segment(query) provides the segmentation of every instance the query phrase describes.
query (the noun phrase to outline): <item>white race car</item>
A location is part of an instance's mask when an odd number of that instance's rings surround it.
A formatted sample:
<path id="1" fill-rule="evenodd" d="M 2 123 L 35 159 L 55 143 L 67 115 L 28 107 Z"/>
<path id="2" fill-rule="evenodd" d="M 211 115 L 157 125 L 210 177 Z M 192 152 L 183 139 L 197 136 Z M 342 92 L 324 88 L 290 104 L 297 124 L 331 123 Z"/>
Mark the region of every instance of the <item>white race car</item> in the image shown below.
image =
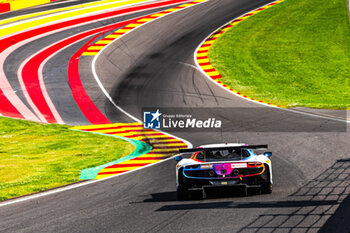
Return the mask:
<path id="1" fill-rule="evenodd" d="M 226 143 L 224 144 L 216 144 L 204 145 L 197 148 L 180 150 L 180 155 L 176 156 L 175 159 L 178 163 L 176 167 L 177 194 L 178 200 L 184 200 L 189 198 L 192 192 L 202 192 L 205 196 L 209 193 L 216 192 L 220 193 L 241 191 L 241 195 L 246 196 L 248 188 L 253 188 L 260 191 L 260 193 L 267 194 L 272 192 L 272 168 L 270 159 L 272 152 L 267 152 L 260 154 L 255 151 L 262 149 L 267 149 L 268 145 L 252 145 L 233 143 Z M 189 153 L 193 153 L 190 158 L 183 158 L 184 153 Z"/>

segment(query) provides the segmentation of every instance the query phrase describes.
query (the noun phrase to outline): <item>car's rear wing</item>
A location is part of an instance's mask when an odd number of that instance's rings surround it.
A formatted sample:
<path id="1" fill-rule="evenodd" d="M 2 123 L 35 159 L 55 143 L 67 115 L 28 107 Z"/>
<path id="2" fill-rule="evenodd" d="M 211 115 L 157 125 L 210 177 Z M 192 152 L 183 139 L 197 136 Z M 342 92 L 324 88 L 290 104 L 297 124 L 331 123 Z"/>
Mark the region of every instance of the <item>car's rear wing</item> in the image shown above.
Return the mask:
<path id="1" fill-rule="evenodd" d="M 256 145 L 238 146 L 221 147 L 203 148 L 199 148 L 183 149 L 179 149 L 179 153 L 188 153 L 192 152 L 207 151 L 225 150 L 229 150 L 248 149 L 267 149 L 268 147 L 267 143 L 266 145 Z"/>

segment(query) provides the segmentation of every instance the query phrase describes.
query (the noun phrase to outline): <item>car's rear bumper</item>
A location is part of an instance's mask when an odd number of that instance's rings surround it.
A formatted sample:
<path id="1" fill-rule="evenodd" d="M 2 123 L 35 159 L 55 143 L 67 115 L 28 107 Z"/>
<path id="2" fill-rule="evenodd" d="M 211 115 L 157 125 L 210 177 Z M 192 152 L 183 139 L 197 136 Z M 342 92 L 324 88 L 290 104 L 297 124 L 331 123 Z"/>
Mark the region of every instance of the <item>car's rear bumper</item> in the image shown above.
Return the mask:
<path id="1" fill-rule="evenodd" d="M 255 187 L 259 186 L 264 183 L 269 182 L 269 177 L 265 174 L 255 176 L 238 179 L 214 179 L 216 180 L 210 179 L 203 179 L 183 178 L 182 185 L 187 188 L 189 189 L 194 188 L 192 189 L 207 187 L 217 188 L 218 187 L 238 187 L 243 185 L 249 188 L 250 187 Z"/>
<path id="2" fill-rule="evenodd" d="M 256 191 L 257 193 L 260 189 L 262 185 L 255 185 L 239 184 L 235 184 L 233 185 L 205 185 L 200 188 L 192 188 L 188 189 L 189 192 L 195 195 L 200 195 L 204 197 L 223 196 L 247 196 L 248 192 L 248 190 Z"/>
<path id="3" fill-rule="evenodd" d="M 213 187 L 222 186 L 233 186 L 235 187 L 241 185 L 245 185 L 248 187 L 254 187 L 257 185 L 266 184 L 264 183 L 268 182 L 272 183 L 270 173 L 270 169 L 266 164 L 262 172 L 245 176 L 243 175 L 239 177 L 230 177 L 224 176 L 206 177 L 202 176 L 196 177 L 186 175 L 181 169 L 180 171 L 179 184 L 183 186 L 183 187 L 187 189 L 194 188 L 201 188 L 204 186 L 215 186 Z"/>

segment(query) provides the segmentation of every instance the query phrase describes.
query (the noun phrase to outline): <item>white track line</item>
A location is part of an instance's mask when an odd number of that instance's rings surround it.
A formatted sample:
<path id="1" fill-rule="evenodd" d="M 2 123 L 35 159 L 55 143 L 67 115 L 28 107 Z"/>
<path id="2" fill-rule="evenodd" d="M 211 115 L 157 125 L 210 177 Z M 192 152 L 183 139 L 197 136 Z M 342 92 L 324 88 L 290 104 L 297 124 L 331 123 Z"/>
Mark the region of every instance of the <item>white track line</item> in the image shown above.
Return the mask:
<path id="1" fill-rule="evenodd" d="M 64 122 L 59 114 L 48 93 L 46 87 L 44 80 L 43 73 L 43 69 L 46 63 L 54 56 L 68 47 L 72 45 L 72 44 L 70 44 L 58 50 L 54 53 L 52 54 L 48 57 L 41 63 L 37 72 L 38 74 L 41 91 L 49 108 L 53 115 L 58 124 L 64 124 Z M 85 31 L 78 34 L 75 34 L 69 37 L 68 37 L 49 45 L 49 46 L 45 47 L 34 54 L 28 58 L 21 64 L 17 74 L 22 89 L 28 102 L 35 111 L 42 121 L 45 122 L 46 120 L 45 118 L 37 108 L 36 106 L 29 95 L 27 91 L 27 89 L 23 82 L 22 71 L 25 65 L 33 58 L 44 51 L 57 44 L 70 38 L 77 36 L 77 35 L 86 33 L 87 31 Z M 83 40 L 92 36 L 92 34 L 74 42 L 73 45 Z M 94 29 L 93 29 L 89 31 L 91 31 L 96 30 Z M 111 23 L 110 25 L 114 24 L 115 23 Z"/>
<path id="2" fill-rule="evenodd" d="M 3 69 L 6 58 L 16 49 L 13 45 L 2 52 L 0 58 L 0 88 L 3 92 L 6 97 L 10 102 L 25 119 L 33 121 L 39 122 L 39 120 L 35 114 L 23 103 L 12 88 L 12 87 L 7 78 Z"/>
<path id="3" fill-rule="evenodd" d="M 124 37 L 128 34 L 137 29 L 143 26 L 160 19 L 164 17 L 181 11 L 202 4 L 206 2 L 207 1 L 199 3 L 198 3 L 194 5 L 172 12 L 154 19 L 143 24 L 139 26 L 117 38 L 112 42 L 102 48 L 94 58 L 92 62 L 92 69 L 93 75 L 96 81 L 100 88 L 107 98 L 113 105 L 116 108 L 127 116 L 133 120 L 142 124 L 143 124 L 143 122 L 137 118 L 126 111 L 116 104 L 112 98 L 104 87 L 97 74 L 96 69 L 96 62 L 98 58 L 103 52 L 105 50 L 115 42 L 122 39 Z M 175 138 L 181 140 L 186 143 L 189 147 L 193 147 L 193 145 L 188 141 L 171 134 L 165 132 L 160 130 L 155 130 Z M 186 2 L 193 2 L 191 1 L 183 1 Z"/>
<path id="4" fill-rule="evenodd" d="M 209 36 L 204 39 L 195 50 L 193 58 L 196 65 L 202 73 L 203 74 L 212 82 L 229 93 L 235 96 L 245 100 L 248 101 L 258 104 L 266 106 L 272 108 L 280 109 L 282 110 L 300 114 L 309 116 L 314 117 L 337 121 L 340 122 L 350 123 L 350 121 L 337 118 L 329 117 L 311 113 L 301 112 L 297 110 L 282 108 L 275 106 L 270 105 L 253 100 L 249 99 L 237 94 L 234 92 L 226 88 L 211 78 L 200 66 L 197 60 L 196 56 L 198 51 L 202 45 L 209 37 L 223 26 L 233 21 L 234 20 L 239 18 L 252 11 L 254 11 L 260 8 L 268 5 L 274 2 L 271 2 L 267 4 L 259 7 L 258 7 L 235 18 L 222 25 L 215 30 L 211 33 L 210 32 Z"/>
<path id="5" fill-rule="evenodd" d="M 58 124 L 64 124 L 64 122 L 60 116 L 53 103 L 46 89 L 46 86 L 44 82 L 43 71 L 43 69 L 46 63 L 53 57 L 62 51 L 70 46 L 88 38 L 92 36 L 92 34 L 89 35 L 79 40 L 75 41 L 75 42 L 64 47 L 58 50 L 54 53 L 52 54 L 48 57 L 40 64 L 38 72 L 39 81 L 42 92 L 49 107 L 52 113 L 56 120 Z M 87 33 L 87 32 L 95 30 L 96 29 L 90 29 L 92 30 L 82 32 L 78 34 L 75 34 L 71 36 L 55 42 L 54 44 L 50 44 L 50 45 L 42 49 L 33 55 L 21 64 L 21 70 L 29 60 L 36 56 L 47 49 L 68 39 L 74 37 L 78 35 Z M 105 26 L 112 25 L 116 23 L 111 23 L 103 26 Z M 22 75 L 18 74 L 19 79 L 22 79 Z M 128 20 L 132 20 L 136 18 L 132 18 Z M 122 24 L 123 21 L 118 22 Z M 22 73 L 22 71 L 19 72 Z"/>
<path id="6" fill-rule="evenodd" d="M 26 100 L 33 110 L 38 117 L 41 122 L 48 123 L 44 116 L 43 115 L 34 103 L 28 92 L 25 84 L 22 77 L 22 72 L 24 65 L 32 58 L 30 57 L 29 57 L 22 63 L 17 71 L 17 75 L 21 88 L 22 92 L 24 95 Z"/>
<path id="7" fill-rule="evenodd" d="M 20 197 L 12 200 L 1 202 L 0 203 L 0 207 L 2 207 L 22 202 L 38 198 L 43 197 L 54 194 L 74 189 L 81 187 L 99 182 L 105 181 L 116 177 L 128 174 L 156 165 L 172 159 L 176 156 L 176 155 L 169 158 L 162 160 L 158 162 L 147 165 L 133 170 L 128 171 L 123 173 L 108 177 L 96 180 L 87 181 L 80 183 L 69 185 L 64 187 L 51 190 L 23 197 Z"/>
<path id="8" fill-rule="evenodd" d="M 67 27 L 62 28 L 45 33 L 28 39 L 15 44 L 9 47 L 2 52 L 0 58 L 0 87 L 6 97 L 22 116 L 27 120 L 38 122 L 42 121 L 43 122 L 48 122 L 42 117 L 37 117 L 41 115 L 41 113 L 37 116 L 25 105 L 15 93 L 6 77 L 3 69 L 6 58 L 14 51 L 20 47 L 37 39 L 56 33 L 69 29 L 97 22 L 105 18 L 101 18 L 96 20 L 90 21 Z M 113 10 L 125 8 L 139 4 L 131 4 L 126 6 L 120 6 L 111 9 Z M 32 30 L 33 28 L 29 28 L 29 29 L 2 37 L 3 38 L 9 37 L 26 31 Z M 117 15 L 116 17 L 120 17 L 126 15 L 141 12 L 142 10 L 139 11 L 131 12 Z M 59 21 L 56 21 L 51 23 L 40 25 L 34 28 L 39 28 L 48 25 L 53 25 Z M 33 109 L 36 113 L 40 113 L 36 107 Z M 28 94 L 24 91 L 23 91 L 25 96 Z M 67 20 L 68 19 L 63 19 L 59 22 Z M 80 18 L 81 16 L 73 17 L 75 18 Z M 146 3 L 154 1 L 154 0 L 150 1 Z M 33 103 L 29 104 L 33 106 Z M 23 84 L 21 82 L 21 87 Z M 69 18 L 70 20 L 73 18 Z"/>
<path id="9" fill-rule="evenodd" d="M 115 4 L 121 2 L 130 1 L 128 0 L 120 0 L 102 4 L 98 4 L 81 8 L 80 5 L 83 5 L 87 3 L 84 3 L 73 6 L 69 6 L 72 7 L 77 7 L 74 9 L 69 9 L 65 10 L 65 8 L 70 8 L 68 7 L 63 8 L 59 9 L 62 11 L 58 11 L 51 13 L 50 12 L 50 11 L 54 11 L 56 10 L 51 10 L 45 11 L 43 12 L 48 12 L 48 14 L 41 16 L 26 19 L 18 21 L 9 22 L 2 26 L 0 26 L 0 30 L 4 29 L 18 25 L 29 22 L 31 22 L 57 16 L 68 13 L 72 13 L 77 11 L 81 11 L 87 9 Z M 94 15 L 97 13 L 104 13 L 111 9 L 114 9 L 126 7 L 146 3 L 154 1 L 158 1 L 156 0 L 146 0 L 143 2 L 133 3 L 129 5 L 117 6 L 118 7 L 109 8 L 94 12 L 94 13 L 89 12 L 89 13 L 80 14 L 78 17 L 79 18 L 83 16 L 90 15 Z M 68 18 L 77 18 L 75 17 L 66 17 L 61 20 L 57 21 L 53 21 L 56 22 L 61 22 Z M 14 19 L 17 17 L 21 17 L 21 16 L 16 16 L 11 18 L 8 18 L 5 20 Z M 41 24 L 44 25 L 49 25 L 53 23 L 54 22 L 52 22 L 45 24 Z M 28 15 L 35 14 L 37 13 L 28 13 L 30 14 L 25 14 Z M 22 17 L 25 16 L 23 14 Z"/>
<path id="10" fill-rule="evenodd" d="M 85 25 L 101 21 L 106 18 L 98 19 L 62 28 L 51 31 L 32 37 L 20 42 L 13 45 L 9 47 L 1 53 L 0 60 L 0 87 L 7 98 L 12 104 L 21 114 L 26 120 L 34 121 L 39 122 L 41 121 L 46 122 L 46 119 L 40 120 L 20 99 L 15 93 L 7 79 L 3 69 L 6 58 L 14 51 L 24 45 L 33 41 L 41 38 L 47 36 L 66 30 Z M 137 11 L 129 12 L 122 14 L 117 15 L 114 17 L 120 17 L 131 14 L 142 12 L 142 9 Z M 129 7 L 138 4 L 133 4 L 129 5 L 120 7 L 116 7 L 115 9 Z M 156 9 L 160 7 L 153 7 L 148 9 L 149 10 Z M 153 1 L 147 1 L 148 3 Z M 15 34 L 11 34 L 10 37 Z M 34 29 L 31 28 L 27 30 Z M 37 27 L 41 27 L 41 25 Z M 1 37 L 4 38 L 6 37 Z"/>
<path id="11" fill-rule="evenodd" d="M 159 0 L 150 0 L 146 1 L 146 0 L 144 2 L 134 3 L 126 5 L 118 6 L 110 8 L 104 9 L 98 11 L 85 13 L 74 16 L 71 16 L 50 22 L 41 24 L 36 26 L 32 27 L 16 32 L 6 35 L 5 35 L 0 38 L 5 38 L 22 33 L 28 31 L 46 26 L 55 25 L 55 24 L 64 22 L 68 20 L 72 20 L 77 19 L 84 17 L 90 16 L 99 15 L 117 10 L 119 10 L 127 8 L 134 6 L 139 6 L 152 3 L 152 2 L 156 2 Z M 49 15 L 49 16 L 37 18 L 30 19 L 25 21 L 20 21 L 14 24 L 8 25 L 0 26 L 0 31 L 5 30 L 6 30 L 6 28 L 29 22 L 31 22 L 42 19 L 52 16 L 53 15 Z M 78 24 L 76 25 L 83 25 L 87 24 L 91 22 L 102 20 L 106 18 L 110 18 L 110 15 L 109 17 L 105 17 L 97 20 L 92 21 L 88 21 L 88 23 L 84 23 Z M 132 13 L 142 12 L 142 10 L 138 10 L 140 11 L 133 11 Z M 129 13 L 125 13 L 123 14 L 118 14 L 118 17 L 124 15 Z M 65 11 L 61 14 L 66 13 Z M 122 1 L 126 1 L 128 0 L 124 0 Z"/>
<path id="12" fill-rule="evenodd" d="M 65 191 L 100 182 L 120 176 L 141 170 L 169 160 L 173 158 L 174 156 L 171 157 L 158 162 L 147 165 L 136 169 L 112 176 L 97 180 L 88 181 L 81 183 L 71 185 L 61 188 L 55 189 L 51 191 L 46 191 L 42 193 L 35 194 L 21 198 L 16 199 L 7 201 L 0 203 L 0 207 L 6 206 L 38 198 Z M 128 113 L 117 105 L 110 96 L 100 81 L 96 73 L 95 67 L 96 57 L 98 56 L 95 56 L 92 66 L 93 73 L 95 78 L 99 85 L 101 89 L 106 95 L 106 96 L 116 108 L 125 114 L 132 119 L 138 122 L 143 123 L 135 117 Z M 194 146 L 188 141 L 180 138 L 174 135 L 169 134 L 161 131 L 158 131 L 175 138 L 181 140 L 190 148 Z M 167 14 L 167 15 L 178 12 L 177 11 Z M 189 7 L 179 10 L 180 11 L 189 8 Z M 102 48 L 98 55 L 102 52 Z M 203 3 L 199 3 L 194 6 L 198 5 Z M 160 18 L 165 16 L 161 16 Z"/>

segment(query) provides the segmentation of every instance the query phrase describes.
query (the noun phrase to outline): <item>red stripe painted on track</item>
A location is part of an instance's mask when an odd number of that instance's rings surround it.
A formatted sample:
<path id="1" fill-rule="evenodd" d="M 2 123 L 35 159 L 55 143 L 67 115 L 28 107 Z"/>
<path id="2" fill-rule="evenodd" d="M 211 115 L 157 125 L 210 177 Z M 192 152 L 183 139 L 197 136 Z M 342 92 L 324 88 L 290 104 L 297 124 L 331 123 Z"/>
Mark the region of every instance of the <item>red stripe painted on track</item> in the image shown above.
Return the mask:
<path id="1" fill-rule="evenodd" d="M 57 23 L 52 25 L 49 25 L 27 31 L 16 34 L 0 40 L 0 52 L 1 52 L 8 47 L 19 42 L 32 37 L 51 31 L 75 25 L 105 18 L 115 17 L 115 16 L 134 12 L 139 11 L 171 5 L 178 4 L 182 2 L 187 2 L 184 0 L 171 0 L 163 2 L 147 4 L 138 6 L 129 7 L 124 9 L 118 9 L 114 11 L 109 12 L 80 18 Z"/>
<path id="2" fill-rule="evenodd" d="M 155 133 L 153 134 L 135 134 L 131 136 L 125 136 L 129 138 L 135 137 L 139 137 L 144 136 L 144 137 L 151 136 L 156 136 L 165 135 L 161 133 Z"/>
<path id="3" fill-rule="evenodd" d="M 90 52 L 97 53 L 101 51 L 99 50 L 91 50 L 89 49 L 85 51 Z"/>
<path id="4" fill-rule="evenodd" d="M 22 73 L 22 77 L 25 87 L 26 85 L 26 90 L 30 98 L 34 104 L 38 109 L 43 116 L 47 121 L 49 123 L 57 123 L 57 121 L 54 116 L 44 96 L 41 88 L 39 82 L 38 70 L 41 63 L 40 58 L 43 60 L 46 58 L 44 54 L 43 57 L 38 57 L 37 56 L 32 59 L 23 67 Z"/>
<path id="5" fill-rule="evenodd" d="M 44 116 L 48 123 L 57 123 L 57 118 L 56 120 L 54 116 L 47 103 L 48 100 L 44 97 L 43 93 L 40 87 L 38 72 L 40 66 L 46 59 L 48 57 L 65 47 L 85 38 L 97 33 L 108 30 L 125 25 L 134 21 L 130 20 L 125 22 L 96 29 L 85 32 L 79 34 L 66 39 L 55 44 L 40 52 L 29 60 L 24 66 L 22 72 L 22 78 L 27 90 L 27 92 L 33 102 L 43 116 Z M 88 106 L 92 111 L 97 110 L 97 112 L 91 112 L 92 121 L 97 124 L 101 124 L 112 123 L 108 119 L 104 117 L 97 108 L 96 108 L 94 104 Z M 82 93 L 85 91 L 84 88 L 78 90 Z M 102 120 L 96 120 L 96 118 L 100 119 L 101 117 L 105 118 Z"/>
<path id="6" fill-rule="evenodd" d="M 151 152 L 147 153 L 150 155 L 151 154 L 167 154 L 178 153 L 178 150 L 173 150 L 173 151 L 159 152 Z"/>
<path id="7" fill-rule="evenodd" d="M 167 142 L 154 142 L 150 143 L 153 145 L 162 144 L 171 144 L 178 143 L 182 143 L 182 141 L 169 141 Z"/>
<path id="8" fill-rule="evenodd" d="M 100 175 L 105 175 L 112 174 L 110 175 L 114 174 L 118 174 L 123 173 L 129 171 L 127 170 L 123 171 L 119 171 L 109 172 L 102 172 L 97 174 Z"/>
<path id="9" fill-rule="evenodd" d="M 0 13 L 2 13 L 10 11 L 11 9 L 10 3 L 0 3 Z"/>
<path id="10" fill-rule="evenodd" d="M 217 71 L 213 68 L 211 69 L 204 69 L 205 72 L 213 72 Z"/>
<path id="11" fill-rule="evenodd" d="M 172 139 L 170 140 L 176 139 L 171 137 L 167 137 L 153 138 L 153 137 L 150 139 L 155 140 L 167 140 Z"/>
<path id="12" fill-rule="evenodd" d="M 114 38 L 103 38 L 103 40 L 105 40 L 112 41 L 116 39 Z"/>
<path id="13" fill-rule="evenodd" d="M 198 51 L 197 54 L 207 54 L 208 52 L 208 50 L 204 50 L 206 51 Z"/>
<path id="14" fill-rule="evenodd" d="M 77 51 L 69 61 L 68 74 L 68 79 L 71 89 L 73 97 L 82 112 L 89 121 L 90 123 L 95 124 L 109 124 L 111 123 L 101 112 L 96 106 L 88 95 L 81 81 L 79 70 L 79 59 L 84 51 L 89 47 L 91 42 L 93 41 L 99 36 L 103 34 L 108 31 L 124 26 L 133 22 L 138 19 L 134 19 L 126 21 L 120 22 L 109 26 L 97 29 L 84 33 L 88 35 L 99 33 L 100 34 L 96 35 L 81 48 Z M 91 131 L 95 131 L 100 129 L 91 129 Z"/>
<path id="15" fill-rule="evenodd" d="M 187 146 L 185 145 L 181 146 L 171 146 L 157 147 L 153 147 L 153 149 L 174 149 L 179 148 L 177 149 L 183 148 L 187 148 Z"/>
<path id="16" fill-rule="evenodd" d="M 20 113 L 11 103 L 6 97 L 1 89 L 0 90 L 0 109 L 3 116 L 24 119 L 24 118 Z"/>
<path id="17" fill-rule="evenodd" d="M 116 16 L 117 14 L 124 15 L 128 13 L 134 12 L 161 7 L 169 5 L 178 4 L 186 1 L 182 0 L 172 0 L 164 2 L 148 4 L 132 7 L 122 9 L 118 9 L 110 12 L 89 16 L 58 23 L 51 25 L 47 25 L 42 27 L 29 30 L 24 32 L 20 32 L 14 35 L 10 35 L 0 40 L 0 52 L 2 52 L 11 46 L 20 42 L 42 34 L 68 27 L 101 19 Z M 18 106 L 13 106 L 11 102 L 17 102 L 10 97 L 3 95 L 3 89 L 0 93 L 0 101 L 1 99 L 0 109 L 1 113 L 6 116 L 13 116 L 19 118 L 25 118 L 19 113 Z M 50 114 L 44 117 L 47 118 L 54 122 Z M 41 107 L 47 110 L 46 106 L 41 105 Z"/>
<path id="18" fill-rule="evenodd" d="M 110 166 L 106 167 L 109 168 L 123 168 L 132 167 L 145 166 L 151 164 L 149 163 L 141 163 L 137 164 L 117 164 Z"/>
<path id="19" fill-rule="evenodd" d="M 150 129 L 142 129 L 140 130 L 126 130 L 111 132 L 109 133 L 127 133 L 142 132 L 154 132 L 154 130 Z"/>
<path id="20" fill-rule="evenodd" d="M 110 172 L 103 172 L 97 174 L 99 175 L 113 175 L 122 173 L 127 172 L 130 170 L 126 170 L 124 171 Z"/>
<path id="21" fill-rule="evenodd" d="M 72 57 L 69 62 L 68 71 L 68 81 L 71 88 L 72 95 L 75 101 L 82 112 L 89 122 L 93 124 L 109 124 L 111 123 L 101 112 L 96 106 L 88 95 L 85 89 L 82 84 L 79 72 L 79 59 L 84 51 L 85 52 L 90 43 L 100 35 L 104 33 L 102 32 L 95 36 L 87 43 L 75 53 Z"/>
<path id="22" fill-rule="evenodd" d="M 165 160 L 163 159 L 168 158 L 168 156 L 166 157 L 141 157 L 135 158 L 132 160 Z"/>
<path id="23" fill-rule="evenodd" d="M 84 129 L 84 131 L 93 131 L 108 130 L 115 129 L 130 128 L 136 128 L 143 127 L 143 125 L 139 124 L 141 125 L 130 125 L 120 126 L 114 127 L 100 128 Z"/>

